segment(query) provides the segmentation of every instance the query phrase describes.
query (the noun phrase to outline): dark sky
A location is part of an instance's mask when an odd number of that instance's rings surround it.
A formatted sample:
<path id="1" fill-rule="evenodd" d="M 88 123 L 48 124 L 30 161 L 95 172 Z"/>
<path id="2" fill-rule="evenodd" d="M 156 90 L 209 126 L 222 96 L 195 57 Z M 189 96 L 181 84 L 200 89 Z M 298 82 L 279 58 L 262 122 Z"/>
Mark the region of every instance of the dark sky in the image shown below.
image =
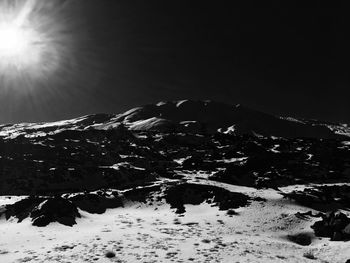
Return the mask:
<path id="1" fill-rule="evenodd" d="M 72 24 L 71 37 L 75 35 L 74 66 L 63 64 L 64 70 L 55 77 L 48 78 L 44 88 L 34 88 L 27 92 L 7 93 L 0 98 L 0 122 L 58 120 L 97 112 L 116 113 L 141 105 L 165 100 L 186 99 L 211 99 L 234 104 L 238 103 L 270 113 L 350 123 L 350 81 L 349 77 L 350 63 L 350 30 L 347 9 L 341 7 L 334 9 L 328 7 L 296 8 L 292 6 L 240 7 L 212 1 L 210 5 L 185 1 L 163 1 L 67 0 L 63 11 L 68 13 Z"/>

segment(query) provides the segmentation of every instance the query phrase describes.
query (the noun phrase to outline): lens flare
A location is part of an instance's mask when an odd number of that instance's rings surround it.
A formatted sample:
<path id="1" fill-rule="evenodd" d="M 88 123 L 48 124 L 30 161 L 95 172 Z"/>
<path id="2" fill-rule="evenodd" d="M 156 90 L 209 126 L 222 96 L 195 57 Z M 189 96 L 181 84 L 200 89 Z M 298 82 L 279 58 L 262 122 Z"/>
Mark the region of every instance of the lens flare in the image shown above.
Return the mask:
<path id="1" fill-rule="evenodd" d="M 40 35 L 35 31 L 29 28 L 22 28 L 12 24 L 5 24 L 0 26 L 0 63 L 5 64 L 10 67 L 14 67 L 18 69 L 22 70 L 33 65 L 39 64 L 41 55 L 41 50 L 36 46 L 36 42 L 40 41 Z"/>
<path id="2" fill-rule="evenodd" d="M 59 16 L 60 6 L 52 3 L 61 3 L 65 2 L 61 0 L 0 0 L 0 80 L 2 83 L 1 88 L 12 86 L 20 87 L 33 86 L 33 82 L 43 79 L 47 79 L 58 70 L 62 62 L 62 56 L 70 57 L 68 54 L 71 49 L 70 35 L 62 33 L 66 31 L 64 20 Z"/>

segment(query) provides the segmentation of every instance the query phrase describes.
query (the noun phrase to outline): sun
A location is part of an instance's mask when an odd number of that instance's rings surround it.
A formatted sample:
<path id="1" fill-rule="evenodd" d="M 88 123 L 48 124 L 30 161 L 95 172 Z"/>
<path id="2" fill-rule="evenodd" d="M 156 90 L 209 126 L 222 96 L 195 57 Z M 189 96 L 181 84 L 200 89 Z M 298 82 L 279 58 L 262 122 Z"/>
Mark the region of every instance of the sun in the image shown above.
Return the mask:
<path id="1" fill-rule="evenodd" d="M 36 63 L 40 57 L 40 53 L 36 48 L 36 43 L 40 42 L 40 36 L 35 30 L 28 28 L 23 27 L 13 24 L 8 24 L 0 24 L 0 57 L 1 61 L 9 66 L 20 68 L 26 67 Z"/>
<path id="2" fill-rule="evenodd" d="M 0 56 L 3 57 L 10 57 L 19 56 L 25 54 L 26 51 L 29 51 L 30 41 L 30 34 L 24 30 L 18 27 L 10 25 L 5 25 L 0 27 Z"/>
<path id="3" fill-rule="evenodd" d="M 28 42 L 29 42 L 25 32 L 24 33 L 21 29 L 14 26 L 4 26 L 0 27 L 0 40 L 1 38 L 0 47 L 0 56 L 3 57 L 7 57 L 18 56 L 25 52 L 28 48 L 29 44 Z"/>
<path id="4" fill-rule="evenodd" d="M 46 91 L 42 93 L 52 95 L 52 92 L 60 92 L 55 88 L 65 86 L 66 83 L 79 77 L 89 63 L 79 63 L 77 59 L 87 61 L 86 57 L 90 57 L 90 51 L 84 43 L 83 50 L 80 45 L 88 39 L 88 35 L 82 26 L 85 20 L 76 11 L 80 5 L 74 1 L 60 0 L 0 0 L 0 98 L 5 94 L 13 94 L 13 96 L 30 96 L 31 99 L 36 97 L 31 95 Z"/>
<path id="5" fill-rule="evenodd" d="M 16 88 L 25 87 L 34 86 L 35 82 L 46 80 L 59 70 L 62 64 L 62 59 L 67 57 L 71 47 L 70 44 L 71 35 L 67 34 L 67 24 L 64 16 L 59 12 L 61 3 L 57 0 L 0 0 L 0 91 L 5 88 Z"/>

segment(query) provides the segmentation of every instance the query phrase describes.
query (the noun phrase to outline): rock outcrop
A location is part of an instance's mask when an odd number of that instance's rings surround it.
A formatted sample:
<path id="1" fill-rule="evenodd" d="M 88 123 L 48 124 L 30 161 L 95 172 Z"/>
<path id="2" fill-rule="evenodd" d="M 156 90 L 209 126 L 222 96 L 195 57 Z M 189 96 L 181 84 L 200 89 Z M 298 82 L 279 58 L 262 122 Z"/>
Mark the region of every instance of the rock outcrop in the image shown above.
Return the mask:
<path id="1" fill-rule="evenodd" d="M 339 241 L 350 240 L 350 218 L 345 215 L 344 213 L 338 212 L 332 212 L 325 214 L 322 219 L 322 221 L 317 221 L 312 227 L 314 231 L 316 236 L 323 237 L 327 237 L 331 238 L 332 241 Z"/>

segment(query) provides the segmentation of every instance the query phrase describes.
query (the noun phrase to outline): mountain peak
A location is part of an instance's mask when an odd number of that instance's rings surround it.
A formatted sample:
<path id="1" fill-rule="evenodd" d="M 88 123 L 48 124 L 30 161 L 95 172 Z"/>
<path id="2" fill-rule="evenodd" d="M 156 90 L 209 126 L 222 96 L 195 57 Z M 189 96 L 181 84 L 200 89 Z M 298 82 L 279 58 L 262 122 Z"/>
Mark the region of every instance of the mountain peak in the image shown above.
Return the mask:
<path id="1" fill-rule="evenodd" d="M 75 119 L 46 123 L 35 123 L 19 124 L 0 126 L 0 136 L 5 137 L 32 134 L 40 134 L 53 133 L 68 129 L 72 130 L 95 129 L 113 129 L 118 127 L 122 124 L 131 131 L 152 131 L 169 132 L 192 133 L 210 133 L 223 132 L 238 135 L 244 134 L 293 138 L 301 137 L 335 139 L 333 138 L 347 139 L 350 134 L 350 129 L 343 125 L 330 125 L 326 123 L 320 122 L 300 120 L 290 117 L 286 118 L 272 115 L 252 109 L 241 104 L 231 105 L 225 103 L 208 100 L 197 101 L 195 100 L 179 100 L 175 101 L 162 101 L 155 104 L 150 104 L 134 108 L 122 113 L 116 115 L 106 114 L 97 114 L 80 117 Z"/>

